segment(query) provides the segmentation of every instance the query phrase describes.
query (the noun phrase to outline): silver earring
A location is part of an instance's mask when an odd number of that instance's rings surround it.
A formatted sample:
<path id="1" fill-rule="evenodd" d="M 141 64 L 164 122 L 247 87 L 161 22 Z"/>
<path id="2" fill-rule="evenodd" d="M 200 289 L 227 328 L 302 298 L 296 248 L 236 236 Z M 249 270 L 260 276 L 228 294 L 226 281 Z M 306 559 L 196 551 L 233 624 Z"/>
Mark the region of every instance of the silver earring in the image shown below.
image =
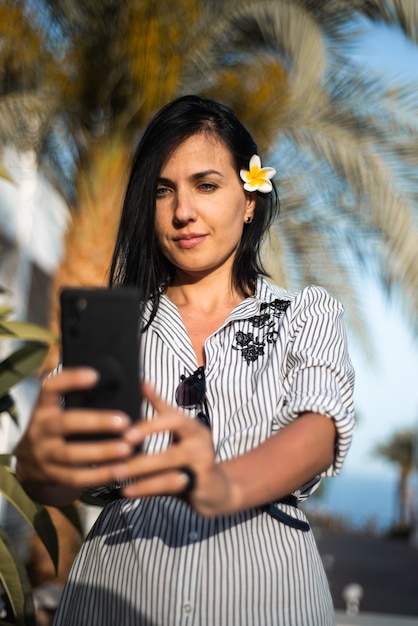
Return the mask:
<path id="1" fill-rule="evenodd" d="M 245 223 L 248 224 L 252 223 L 253 219 L 253 216 L 249 216 L 245 219 Z"/>

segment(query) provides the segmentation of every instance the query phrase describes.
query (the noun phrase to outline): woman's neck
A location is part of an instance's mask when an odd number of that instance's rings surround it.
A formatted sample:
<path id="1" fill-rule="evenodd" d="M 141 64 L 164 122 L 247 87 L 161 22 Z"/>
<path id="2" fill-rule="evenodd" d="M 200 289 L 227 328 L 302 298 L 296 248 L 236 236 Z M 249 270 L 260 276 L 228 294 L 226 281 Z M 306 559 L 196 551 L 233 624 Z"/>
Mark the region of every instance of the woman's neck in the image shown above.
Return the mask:
<path id="1" fill-rule="evenodd" d="M 166 295 L 177 307 L 190 339 L 191 344 L 195 353 L 198 365 L 206 365 L 205 343 L 208 337 L 219 329 L 237 305 L 244 300 L 244 296 L 233 290 L 231 284 L 223 285 L 216 281 L 210 285 L 205 281 L 199 281 L 193 284 L 170 285 L 167 290 Z"/>
<path id="2" fill-rule="evenodd" d="M 244 300 L 244 296 L 235 289 L 233 287 L 230 276 L 226 279 L 221 276 L 210 275 L 203 278 L 185 277 L 177 277 L 168 288 L 166 293 L 168 297 L 179 309 L 183 309 L 199 311 L 207 315 L 226 310 L 231 311 L 241 302 Z"/>

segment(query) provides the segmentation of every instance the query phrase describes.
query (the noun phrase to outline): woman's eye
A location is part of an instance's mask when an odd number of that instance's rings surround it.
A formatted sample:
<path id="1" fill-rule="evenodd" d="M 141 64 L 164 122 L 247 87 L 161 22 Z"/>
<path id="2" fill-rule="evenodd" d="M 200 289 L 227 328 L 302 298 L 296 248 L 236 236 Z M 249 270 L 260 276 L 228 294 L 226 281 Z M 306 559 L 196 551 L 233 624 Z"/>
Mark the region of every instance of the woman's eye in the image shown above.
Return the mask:
<path id="1" fill-rule="evenodd" d="M 199 187 L 203 192 L 210 192 L 215 190 L 216 188 L 217 190 L 217 185 L 213 183 L 201 183 Z"/>
<path id="2" fill-rule="evenodd" d="M 157 198 L 162 198 L 166 196 L 169 192 L 170 191 L 168 188 L 162 187 L 158 187 L 156 193 Z"/>

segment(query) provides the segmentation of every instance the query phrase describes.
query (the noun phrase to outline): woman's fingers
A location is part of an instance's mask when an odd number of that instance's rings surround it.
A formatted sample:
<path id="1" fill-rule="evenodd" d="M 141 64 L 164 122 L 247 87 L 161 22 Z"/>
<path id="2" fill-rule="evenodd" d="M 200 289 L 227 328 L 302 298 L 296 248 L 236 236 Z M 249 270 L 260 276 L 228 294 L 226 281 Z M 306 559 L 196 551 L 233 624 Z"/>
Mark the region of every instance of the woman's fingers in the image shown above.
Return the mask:
<path id="1" fill-rule="evenodd" d="M 199 420 L 189 418 L 180 410 L 167 404 L 158 396 L 150 385 L 144 383 L 142 392 L 143 396 L 154 408 L 156 419 L 140 421 L 132 425 L 126 415 L 113 411 L 62 408 L 61 397 L 73 389 L 87 389 L 97 384 L 97 375 L 93 370 L 78 368 L 71 370 L 64 370 L 44 381 L 38 402 L 27 430 L 17 449 L 19 472 L 23 482 L 67 486 L 76 490 L 117 480 L 131 482 L 124 490 L 125 495 L 131 497 L 173 494 L 180 496 L 188 485 L 190 474 L 194 477 L 195 487 L 187 497 L 197 511 L 199 501 L 208 497 L 212 500 L 219 497 L 219 466 L 216 462 L 211 433 Z M 149 436 L 170 432 L 171 442 L 167 449 L 154 454 L 133 453 Z M 74 436 L 100 440 L 79 441 Z"/>
<path id="2" fill-rule="evenodd" d="M 170 495 L 181 496 L 184 492 L 188 482 L 185 477 L 185 473 L 179 469 L 161 471 L 155 474 L 147 475 L 143 475 L 135 482 L 123 488 L 123 495 L 128 498 L 133 497 L 147 497 L 159 495 Z"/>
<path id="3" fill-rule="evenodd" d="M 48 398 L 54 398 L 76 389 L 87 389 L 93 387 L 99 381 L 99 373 L 94 369 L 86 367 L 79 367 L 77 368 L 64 368 L 57 372 L 44 378 L 41 387 L 40 400 Z"/>
<path id="4" fill-rule="evenodd" d="M 62 368 L 44 378 L 42 384 L 42 389 L 47 389 L 51 391 L 57 391 L 61 393 L 68 391 L 75 388 L 81 388 L 94 386 L 99 380 L 99 373 L 94 369 L 90 367 L 69 367 L 67 368 Z"/>
<path id="5" fill-rule="evenodd" d="M 151 404 L 158 415 L 168 412 L 172 413 L 179 412 L 177 409 L 163 401 L 158 395 L 155 390 L 153 386 L 149 383 L 143 382 L 141 387 L 141 391 L 142 397 L 146 400 Z"/>
<path id="6" fill-rule="evenodd" d="M 121 437 L 123 431 L 122 426 L 125 418 L 114 420 L 113 416 L 104 415 L 103 420 L 96 418 L 96 422 L 108 422 L 107 428 L 98 428 L 94 431 L 90 424 L 92 416 L 82 413 L 79 417 L 76 411 L 72 416 L 64 415 L 63 411 L 54 413 L 50 411 L 50 418 L 44 417 L 42 423 L 29 427 L 27 433 L 21 440 L 16 450 L 19 461 L 27 466 L 27 475 L 33 480 L 53 482 L 59 482 L 64 475 L 72 481 L 71 471 L 76 472 L 83 467 L 120 463 L 132 455 L 133 447 Z M 81 434 L 101 436 L 105 431 L 109 439 L 98 441 L 69 441 L 67 437 Z M 70 419 L 74 417 L 75 427 L 66 428 L 60 423 Z M 77 425 L 84 414 L 86 415 L 85 424 Z M 113 474 L 111 469 L 109 475 Z M 68 470 L 63 473 L 63 469 Z"/>
<path id="7" fill-rule="evenodd" d="M 23 439 L 16 450 L 19 468 L 19 475 L 22 481 L 30 483 L 63 485 L 69 487 L 77 487 L 81 489 L 125 478 L 127 472 L 126 461 L 132 454 L 132 448 L 121 440 L 113 440 L 100 443 L 69 443 L 58 437 L 49 439 L 39 444 L 35 453 Z"/>
<path id="8" fill-rule="evenodd" d="M 85 465 L 111 463 L 120 459 L 126 459 L 132 454 L 133 448 L 125 441 L 116 435 L 106 440 L 101 441 L 97 440 L 93 441 L 74 440 L 68 441 L 64 439 L 59 440 L 51 439 L 49 444 L 45 444 L 44 453 L 47 461 L 60 465 L 74 465 L 78 466 Z"/>
<path id="9" fill-rule="evenodd" d="M 130 420 L 127 415 L 113 411 L 71 409 L 62 411 L 60 417 L 60 423 L 53 426 L 55 433 L 65 438 L 76 437 L 80 438 L 85 437 L 89 437 L 94 443 L 94 438 L 100 440 L 104 438 L 115 437 L 122 435 L 130 425 Z"/>
<path id="10" fill-rule="evenodd" d="M 141 444 L 148 436 L 170 432 L 172 442 L 163 452 L 155 453 L 141 453 L 129 461 L 134 468 L 137 463 L 143 473 L 149 474 L 160 471 L 179 468 L 198 461 L 200 466 L 214 463 L 214 453 L 211 435 L 207 428 L 197 421 L 175 412 L 167 416 L 161 416 L 157 419 L 143 422 L 139 425 L 134 426 L 126 432 L 124 439 L 133 445 Z"/>
<path id="11" fill-rule="evenodd" d="M 144 497 L 154 495 L 182 495 L 188 486 L 191 474 L 194 478 L 196 490 L 207 481 L 216 464 L 211 432 L 196 419 L 190 418 L 181 411 L 164 402 L 155 392 L 150 385 L 144 384 L 142 390 L 143 397 L 150 402 L 156 413 L 156 419 L 140 421 L 127 430 L 124 437 L 133 445 L 142 444 L 148 436 L 169 432 L 171 437 L 171 444 L 162 452 L 151 454 L 140 454 L 127 461 L 129 475 L 137 481 L 124 488 L 124 494 L 128 497 Z"/>
<path id="12" fill-rule="evenodd" d="M 120 412 L 78 408 L 66 409 L 62 406 L 62 396 L 71 391 L 88 389 L 94 386 L 98 380 L 98 375 L 95 370 L 88 368 L 74 368 L 72 369 L 64 369 L 55 375 L 49 377 L 44 380 L 38 402 L 30 426 L 35 433 L 45 438 L 56 437 L 62 437 L 67 438 L 88 435 L 91 439 L 115 436 L 120 436 L 130 425 L 129 417 Z"/>
<path id="13" fill-rule="evenodd" d="M 123 474 L 124 470 L 123 462 L 133 454 L 133 445 L 122 438 L 124 433 L 130 424 L 129 418 L 121 412 L 78 409 L 63 409 L 61 399 L 63 394 L 75 389 L 87 389 L 95 385 L 98 379 L 96 371 L 86 368 L 75 368 L 61 371 L 43 381 L 42 387 L 28 427 L 16 449 L 20 477 L 23 481 L 85 487 L 115 479 Z M 83 437 L 89 441 L 79 441 Z"/>
<path id="14" fill-rule="evenodd" d="M 40 481 L 36 476 L 30 476 L 27 482 L 32 483 L 55 485 L 60 485 L 70 488 L 78 488 L 80 492 L 84 489 L 99 485 L 104 485 L 116 481 L 122 481 L 125 477 L 125 467 L 123 463 L 117 462 L 111 464 L 107 463 L 105 465 L 97 464 L 76 466 L 78 465 L 58 464 L 56 463 L 46 464 L 46 472 Z"/>

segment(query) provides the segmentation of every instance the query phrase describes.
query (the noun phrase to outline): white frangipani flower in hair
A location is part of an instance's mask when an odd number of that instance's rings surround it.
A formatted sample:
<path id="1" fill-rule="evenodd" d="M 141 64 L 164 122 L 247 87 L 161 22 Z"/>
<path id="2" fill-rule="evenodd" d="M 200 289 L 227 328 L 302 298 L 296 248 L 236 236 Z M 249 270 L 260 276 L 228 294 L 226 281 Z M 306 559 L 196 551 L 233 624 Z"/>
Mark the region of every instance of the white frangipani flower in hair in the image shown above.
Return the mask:
<path id="1" fill-rule="evenodd" d="M 251 158 L 249 164 L 249 170 L 240 169 L 240 176 L 244 183 L 244 189 L 251 192 L 256 191 L 263 193 L 268 193 L 272 191 L 272 184 L 270 179 L 276 174 L 276 169 L 269 167 L 261 167 L 261 161 L 259 156 L 255 154 Z"/>

